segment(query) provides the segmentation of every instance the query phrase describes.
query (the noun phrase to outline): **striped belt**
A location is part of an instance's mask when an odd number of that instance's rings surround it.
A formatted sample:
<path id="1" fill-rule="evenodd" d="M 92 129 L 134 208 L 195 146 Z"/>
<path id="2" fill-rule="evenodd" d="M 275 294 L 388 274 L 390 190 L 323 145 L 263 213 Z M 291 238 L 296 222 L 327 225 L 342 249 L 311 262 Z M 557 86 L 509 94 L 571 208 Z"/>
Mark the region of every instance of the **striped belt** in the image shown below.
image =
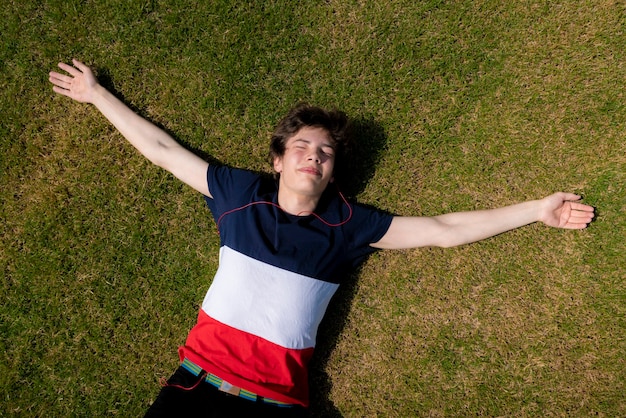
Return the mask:
<path id="1" fill-rule="evenodd" d="M 292 407 L 297 405 L 295 404 L 290 404 L 263 397 L 239 387 L 234 386 L 215 375 L 206 372 L 199 366 L 192 362 L 185 357 L 181 365 L 181 366 L 195 376 L 200 376 L 204 371 L 206 374 L 204 380 L 219 390 L 254 402 L 258 401 L 280 407 Z"/>

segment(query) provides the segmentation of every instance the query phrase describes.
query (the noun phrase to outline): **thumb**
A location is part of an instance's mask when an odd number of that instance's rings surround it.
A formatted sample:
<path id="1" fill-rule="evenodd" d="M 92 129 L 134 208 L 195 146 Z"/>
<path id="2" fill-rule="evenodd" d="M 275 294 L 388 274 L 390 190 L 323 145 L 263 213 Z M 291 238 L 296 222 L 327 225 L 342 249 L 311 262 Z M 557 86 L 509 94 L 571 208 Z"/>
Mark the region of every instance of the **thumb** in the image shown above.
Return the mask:
<path id="1" fill-rule="evenodd" d="M 572 193 L 568 193 L 560 192 L 562 193 L 557 193 L 562 199 L 564 201 L 576 201 L 581 199 L 582 197 L 579 195 Z"/>

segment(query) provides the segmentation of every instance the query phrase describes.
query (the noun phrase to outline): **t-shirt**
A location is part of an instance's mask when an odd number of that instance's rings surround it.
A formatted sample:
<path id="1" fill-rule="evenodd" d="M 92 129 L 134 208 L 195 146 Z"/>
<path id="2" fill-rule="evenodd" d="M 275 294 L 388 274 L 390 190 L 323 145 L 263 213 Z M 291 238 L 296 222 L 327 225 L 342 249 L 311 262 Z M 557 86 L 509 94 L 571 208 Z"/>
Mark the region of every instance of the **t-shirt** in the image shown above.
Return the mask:
<path id="1" fill-rule="evenodd" d="M 331 185 L 320 199 L 314 215 L 298 216 L 288 214 L 278 207 L 276 181 L 249 171 L 210 165 L 207 175 L 211 197 L 205 199 L 217 223 L 221 243 L 218 269 L 201 307 L 197 323 L 190 332 L 185 345 L 180 350 L 180 355 L 234 385 L 271 399 L 308 406 L 309 398 L 307 365 L 313 353 L 317 330 L 331 298 L 342 280 L 369 254 L 376 250 L 368 244 L 379 241 L 388 230 L 392 217 L 380 211 L 346 202 Z"/>

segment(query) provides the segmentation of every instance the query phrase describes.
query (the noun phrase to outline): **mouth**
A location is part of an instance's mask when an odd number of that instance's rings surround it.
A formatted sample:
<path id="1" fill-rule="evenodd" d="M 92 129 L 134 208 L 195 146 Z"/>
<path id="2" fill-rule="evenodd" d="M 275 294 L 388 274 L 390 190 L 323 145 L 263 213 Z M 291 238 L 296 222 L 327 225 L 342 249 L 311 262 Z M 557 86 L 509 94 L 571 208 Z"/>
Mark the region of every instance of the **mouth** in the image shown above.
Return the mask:
<path id="1" fill-rule="evenodd" d="M 299 169 L 299 171 L 304 173 L 320 177 L 322 176 L 321 172 L 317 169 L 313 167 L 304 167 Z"/>

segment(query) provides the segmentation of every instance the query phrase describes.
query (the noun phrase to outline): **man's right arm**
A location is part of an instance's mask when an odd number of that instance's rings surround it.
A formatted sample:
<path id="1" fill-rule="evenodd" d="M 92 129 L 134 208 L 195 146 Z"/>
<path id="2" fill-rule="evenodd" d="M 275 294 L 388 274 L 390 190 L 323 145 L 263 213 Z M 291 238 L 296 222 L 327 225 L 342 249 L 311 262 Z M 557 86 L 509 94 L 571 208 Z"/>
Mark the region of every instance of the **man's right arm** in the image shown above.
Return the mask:
<path id="1" fill-rule="evenodd" d="M 51 72 L 49 79 L 54 85 L 54 91 L 80 102 L 93 104 L 120 132 L 128 141 L 153 163 L 165 169 L 182 181 L 206 196 L 211 197 L 207 182 L 207 175 L 208 163 L 181 145 L 163 130 L 135 113 L 131 109 L 98 83 L 91 70 L 81 62 L 73 60 L 74 67 L 60 62 L 59 67 L 70 75 Z"/>
<path id="2" fill-rule="evenodd" d="M 569 229 L 583 229 L 591 222 L 594 216 L 594 207 L 577 202 L 582 197 L 574 194 L 558 192 L 539 200 L 530 201 L 494 209 L 452 213 L 431 217 L 394 217 L 387 233 L 376 243 L 371 245 L 376 248 L 389 249 L 417 248 L 428 246 L 449 247 L 462 245 L 478 241 L 535 222 L 540 221 L 548 226 Z"/>

